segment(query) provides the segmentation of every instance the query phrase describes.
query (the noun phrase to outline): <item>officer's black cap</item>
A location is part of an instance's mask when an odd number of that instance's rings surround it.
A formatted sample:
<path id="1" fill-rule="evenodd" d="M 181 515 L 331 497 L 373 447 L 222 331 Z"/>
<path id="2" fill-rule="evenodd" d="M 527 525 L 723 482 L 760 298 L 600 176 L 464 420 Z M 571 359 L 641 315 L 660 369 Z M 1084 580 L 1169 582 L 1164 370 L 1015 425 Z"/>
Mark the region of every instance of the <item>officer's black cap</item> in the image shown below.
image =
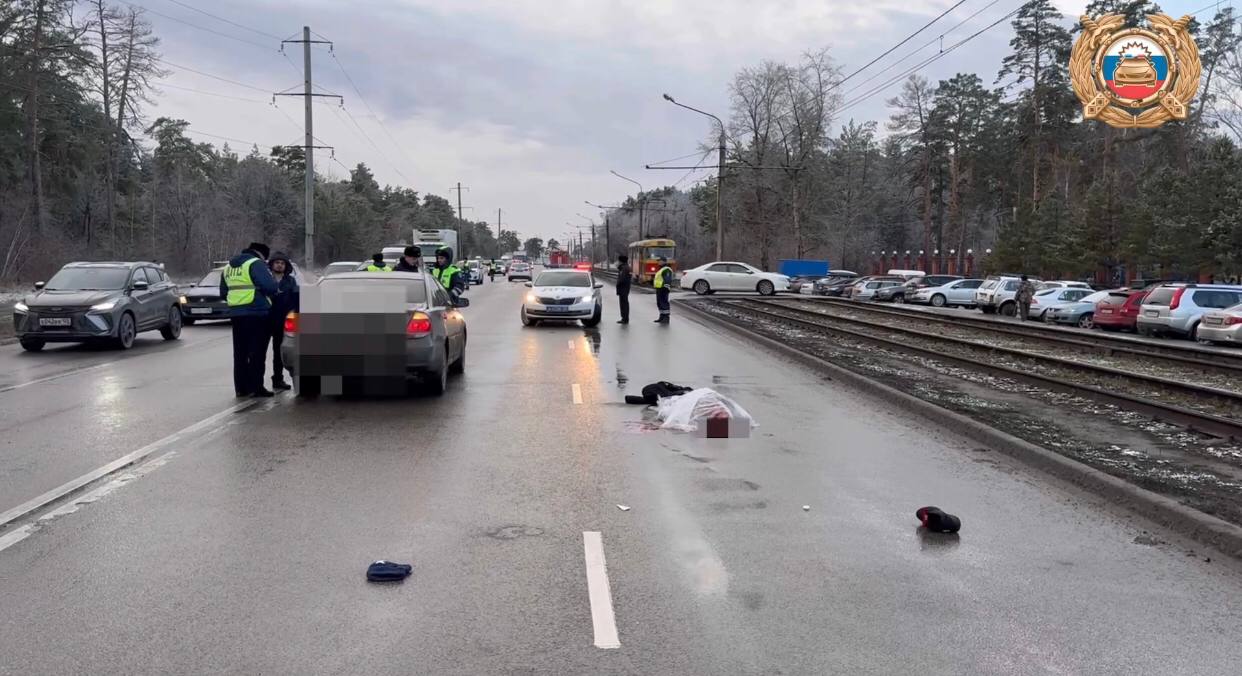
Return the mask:
<path id="1" fill-rule="evenodd" d="M 405 247 L 403 254 L 404 256 L 408 256 L 415 257 L 421 256 L 421 249 L 417 246 L 414 245 Z"/>

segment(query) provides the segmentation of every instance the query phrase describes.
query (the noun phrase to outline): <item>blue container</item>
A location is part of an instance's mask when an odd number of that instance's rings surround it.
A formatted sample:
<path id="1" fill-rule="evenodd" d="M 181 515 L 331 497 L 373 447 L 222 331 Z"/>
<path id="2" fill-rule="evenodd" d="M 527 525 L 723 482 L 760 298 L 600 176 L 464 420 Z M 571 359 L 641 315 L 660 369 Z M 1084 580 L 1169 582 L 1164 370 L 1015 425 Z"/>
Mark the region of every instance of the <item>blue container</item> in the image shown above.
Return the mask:
<path id="1" fill-rule="evenodd" d="M 779 261 L 779 273 L 790 277 L 801 276 L 806 277 L 827 275 L 829 271 L 829 261 L 825 260 L 813 260 L 783 259 Z"/>

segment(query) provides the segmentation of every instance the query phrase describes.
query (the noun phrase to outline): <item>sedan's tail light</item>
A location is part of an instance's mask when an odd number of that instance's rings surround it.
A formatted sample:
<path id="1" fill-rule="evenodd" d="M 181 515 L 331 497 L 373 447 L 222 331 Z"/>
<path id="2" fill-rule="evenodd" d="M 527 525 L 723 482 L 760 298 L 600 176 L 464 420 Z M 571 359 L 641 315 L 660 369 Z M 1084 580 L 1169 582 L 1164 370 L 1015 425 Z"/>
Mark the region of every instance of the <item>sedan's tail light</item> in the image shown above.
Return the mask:
<path id="1" fill-rule="evenodd" d="M 284 333 L 287 335 L 296 335 L 298 328 L 298 314 L 294 312 L 289 312 L 284 321 Z"/>
<path id="2" fill-rule="evenodd" d="M 1242 324 L 1242 316 L 1230 315 L 1225 318 L 1225 325 L 1235 325 Z"/>
<path id="3" fill-rule="evenodd" d="M 1174 293 L 1170 302 L 1169 307 L 1170 311 L 1179 307 L 1181 299 L 1186 290 L 1186 287 L 1179 287 Z"/>
<path id="4" fill-rule="evenodd" d="M 416 338 L 430 335 L 432 328 L 430 317 L 426 314 L 422 312 L 414 312 L 411 316 L 407 324 L 406 331 L 408 336 Z"/>

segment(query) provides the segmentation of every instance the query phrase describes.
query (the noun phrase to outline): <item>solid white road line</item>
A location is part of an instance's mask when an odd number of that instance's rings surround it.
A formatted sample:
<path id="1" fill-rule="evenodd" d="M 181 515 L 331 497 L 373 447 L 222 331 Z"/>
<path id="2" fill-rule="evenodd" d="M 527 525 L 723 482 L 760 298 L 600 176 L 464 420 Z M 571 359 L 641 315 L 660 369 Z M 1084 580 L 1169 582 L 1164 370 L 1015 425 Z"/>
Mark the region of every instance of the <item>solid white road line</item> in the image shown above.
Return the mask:
<path id="1" fill-rule="evenodd" d="M 86 485 L 122 468 L 140 461 L 167 446 L 185 437 L 210 427 L 232 415 L 256 406 L 260 401 L 252 399 L 235 405 L 145 446 L 0 514 L 0 528 L 56 500 Z"/>
<path id="2" fill-rule="evenodd" d="M 576 404 L 582 404 L 583 402 L 581 387 L 579 384 L 576 383 L 571 386 L 572 391 L 573 403 Z"/>
<path id="3" fill-rule="evenodd" d="M 574 342 L 573 340 L 569 340 L 567 341 L 568 345 L 567 346 L 569 350 L 575 349 L 574 348 Z"/>
<path id="4" fill-rule="evenodd" d="M 584 539 L 584 550 L 590 603 L 592 616 L 595 646 L 604 649 L 615 649 L 620 647 L 606 566 L 601 533 L 588 531 L 583 533 Z"/>
<path id="5" fill-rule="evenodd" d="M 8 392 L 26 387 L 56 380 L 109 367 L 123 360 L 117 360 L 82 368 L 75 369 L 54 375 L 0 388 L 0 393 Z"/>

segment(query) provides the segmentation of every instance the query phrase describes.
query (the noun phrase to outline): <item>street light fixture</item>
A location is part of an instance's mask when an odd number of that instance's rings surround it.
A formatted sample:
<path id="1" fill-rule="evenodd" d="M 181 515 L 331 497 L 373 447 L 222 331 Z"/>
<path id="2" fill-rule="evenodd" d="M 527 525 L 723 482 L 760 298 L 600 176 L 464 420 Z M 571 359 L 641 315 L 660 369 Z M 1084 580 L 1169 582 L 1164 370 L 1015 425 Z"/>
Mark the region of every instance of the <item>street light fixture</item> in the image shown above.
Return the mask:
<path id="1" fill-rule="evenodd" d="M 644 216 L 646 200 L 645 192 L 641 184 L 635 180 L 624 176 L 613 170 L 609 170 L 613 175 L 636 185 L 639 189 L 639 214 L 640 218 L 639 227 L 639 240 L 644 239 Z"/>
<path id="2" fill-rule="evenodd" d="M 723 260 L 724 236 L 723 205 L 723 176 L 725 169 L 726 134 L 724 123 L 720 118 L 712 114 L 678 102 L 669 93 L 663 93 L 663 99 L 675 105 L 711 118 L 719 125 L 720 130 L 718 146 L 717 219 L 716 260 Z"/>

